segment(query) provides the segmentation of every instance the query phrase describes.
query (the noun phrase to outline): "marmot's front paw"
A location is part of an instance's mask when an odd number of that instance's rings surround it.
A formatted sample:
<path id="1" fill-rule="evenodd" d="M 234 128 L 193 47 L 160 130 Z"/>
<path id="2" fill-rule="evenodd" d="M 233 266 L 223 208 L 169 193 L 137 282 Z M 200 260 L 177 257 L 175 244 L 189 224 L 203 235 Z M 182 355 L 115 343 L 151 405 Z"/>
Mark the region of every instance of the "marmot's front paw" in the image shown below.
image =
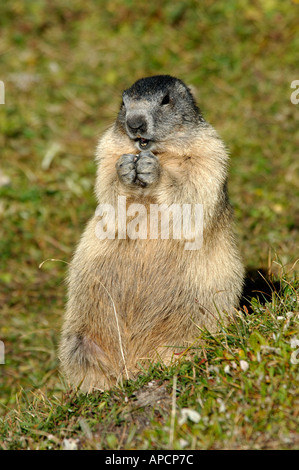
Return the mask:
<path id="1" fill-rule="evenodd" d="M 116 164 L 116 170 L 119 178 L 123 184 L 129 185 L 134 184 L 134 183 L 136 179 L 136 162 L 138 158 L 139 157 L 134 154 L 123 154 L 119 159 Z"/>
<path id="2" fill-rule="evenodd" d="M 142 186 L 146 186 L 155 183 L 159 179 L 160 173 L 160 163 L 158 158 L 150 151 L 141 151 L 138 157 L 136 164 L 136 169 L 137 177 L 136 181 Z"/>
<path id="3" fill-rule="evenodd" d="M 118 176 L 120 180 L 123 184 L 128 185 L 136 184 L 143 187 L 154 183 L 158 180 L 160 173 L 160 165 L 159 160 L 152 152 L 148 151 L 142 151 L 139 155 L 131 154 L 125 154 L 120 157 L 116 164 L 116 169 Z"/>

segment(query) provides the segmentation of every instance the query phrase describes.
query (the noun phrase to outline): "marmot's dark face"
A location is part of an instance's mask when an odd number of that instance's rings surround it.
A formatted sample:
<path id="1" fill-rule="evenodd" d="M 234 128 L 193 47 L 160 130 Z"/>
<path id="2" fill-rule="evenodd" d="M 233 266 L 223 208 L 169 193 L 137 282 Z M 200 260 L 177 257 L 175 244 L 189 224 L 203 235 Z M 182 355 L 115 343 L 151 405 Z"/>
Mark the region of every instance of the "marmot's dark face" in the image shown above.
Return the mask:
<path id="1" fill-rule="evenodd" d="M 190 128 L 198 125 L 203 119 L 192 95 L 188 87 L 179 79 L 166 75 L 160 75 L 141 79 L 134 83 L 131 88 L 124 91 L 123 96 L 123 100 L 117 120 L 119 126 L 128 136 L 132 140 L 136 142 L 137 149 L 141 150 L 148 149 L 153 150 L 161 144 L 172 139 L 175 134 L 186 135 L 190 134 Z"/>

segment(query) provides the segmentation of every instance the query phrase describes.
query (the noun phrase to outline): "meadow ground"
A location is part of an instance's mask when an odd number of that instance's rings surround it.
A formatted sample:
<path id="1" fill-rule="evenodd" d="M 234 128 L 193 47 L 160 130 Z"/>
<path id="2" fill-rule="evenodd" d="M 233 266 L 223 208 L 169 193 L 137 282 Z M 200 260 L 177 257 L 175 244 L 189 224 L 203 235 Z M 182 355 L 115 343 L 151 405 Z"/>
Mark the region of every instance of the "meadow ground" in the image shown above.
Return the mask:
<path id="1" fill-rule="evenodd" d="M 143 3 L 132 0 L 90 1 L 13 1 L 0 3 L 0 80 L 5 84 L 5 104 L 0 104 L 0 339 L 5 347 L 5 364 L 0 364 L 0 449 L 60 449 L 64 448 L 103 449 L 299 449 L 298 402 L 299 342 L 298 293 L 299 158 L 298 104 L 291 102 L 291 83 L 299 77 L 298 62 L 299 38 L 297 32 L 298 2 L 281 2 L 277 0 L 226 2 L 187 0 Z M 158 364 L 150 368 L 137 380 L 112 391 L 87 397 L 68 390 L 58 368 L 57 345 L 66 295 L 64 280 L 68 263 L 85 224 L 96 208 L 93 190 L 95 174 L 94 151 L 98 138 L 116 117 L 122 91 L 140 77 L 161 73 L 178 76 L 193 87 L 204 116 L 218 131 L 228 146 L 231 156 L 229 191 L 236 218 L 236 228 L 250 279 L 247 294 L 258 290 L 248 308 L 251 314 L 238 314 L 233 325 L 214 336 L 198 331 L 205 344 L 190 361 L 181 359 L 168 368 Z"/>

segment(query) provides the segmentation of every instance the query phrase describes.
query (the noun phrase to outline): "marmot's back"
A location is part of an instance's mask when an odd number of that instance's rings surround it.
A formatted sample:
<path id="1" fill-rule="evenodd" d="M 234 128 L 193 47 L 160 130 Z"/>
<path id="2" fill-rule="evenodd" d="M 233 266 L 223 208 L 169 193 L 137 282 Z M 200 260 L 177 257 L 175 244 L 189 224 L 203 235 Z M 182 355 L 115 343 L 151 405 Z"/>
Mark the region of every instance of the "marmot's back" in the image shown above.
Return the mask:
<path id="1" fill-rule="evenodd" d="M 97 151 L 98 169 L 96 185 L 96 194 L 99 204 L 95 217 L 89 222 L 74 256 L 69 275 L 69 298 L 62 334 L 60 353 L 63 368 L 72 383 L 86 390 L 107 387 L 121 379 L 135 376 L 139 361 L 160 359 L 169 360 L 176 349 L 188 346 L 199 335 L 196 325 L 215 330 L 219 321 L 226 322 L 233 309 L 237 307 L 242 288 L 243 270 L 231 228 L 231 210 L 227 195 L 227 155 L 224 145 L 214 130 L 203 118 L 190 91 L 182 81 L 169 76 L 157 76 L 139 80 L 123 94 L 123 100 L 115 125 L 108 130 L 99 143 Z"/>

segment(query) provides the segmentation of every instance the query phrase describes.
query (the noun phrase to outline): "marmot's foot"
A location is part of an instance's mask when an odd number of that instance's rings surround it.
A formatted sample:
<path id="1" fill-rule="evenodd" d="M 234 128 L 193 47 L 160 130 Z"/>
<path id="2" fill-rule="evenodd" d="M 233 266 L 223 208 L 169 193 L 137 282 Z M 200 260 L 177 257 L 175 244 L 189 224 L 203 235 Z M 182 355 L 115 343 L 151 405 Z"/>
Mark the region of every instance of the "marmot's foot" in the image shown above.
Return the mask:
<path id="1" fill-rule="evenodd" d="M 125 154 L 120 157 L 116 164 L 116 168 L 117 172 L 119 178 L 123 184 L 128 185 L 136 184 L 143 187 L 150 185 L 158 181 L 160 173 L 160 166 L 159 159 L 150 151 L 142 151 L 139 155 L 131 154 Z"/>
<path id="2" fill-rule="evenodd" d="M 119 178 L 122 183 L 126 185 L 133 185 L 136 179 L 136 161 L 138 158 L 138 156 L 134 154 L 123 154 L 119 159 L 116 164 L 116 170 Z"/>
<path id="3" fill-rule="evenodd" d="M 138 159 L 136 163 L 137 180 L 141 186 L 146 186 L 154 183 L 158 181 L 160 174 L 160 163 L 158 158 L 150 151 L 141 151 Z"/>

